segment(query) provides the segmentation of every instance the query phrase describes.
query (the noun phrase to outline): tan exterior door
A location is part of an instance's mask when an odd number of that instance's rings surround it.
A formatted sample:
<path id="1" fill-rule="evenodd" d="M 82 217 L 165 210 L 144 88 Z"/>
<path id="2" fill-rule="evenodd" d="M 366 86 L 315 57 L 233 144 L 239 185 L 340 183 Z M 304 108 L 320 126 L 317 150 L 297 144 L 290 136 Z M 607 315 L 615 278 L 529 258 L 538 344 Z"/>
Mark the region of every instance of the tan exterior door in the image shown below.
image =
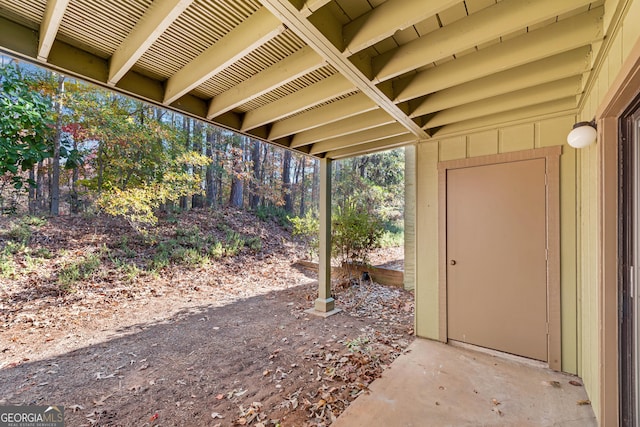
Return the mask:
<path id="1" fill-rule="evenodd" d="M 547 295 L 545 158 L 447 170 L 447 338 L 547 362 Z"/>

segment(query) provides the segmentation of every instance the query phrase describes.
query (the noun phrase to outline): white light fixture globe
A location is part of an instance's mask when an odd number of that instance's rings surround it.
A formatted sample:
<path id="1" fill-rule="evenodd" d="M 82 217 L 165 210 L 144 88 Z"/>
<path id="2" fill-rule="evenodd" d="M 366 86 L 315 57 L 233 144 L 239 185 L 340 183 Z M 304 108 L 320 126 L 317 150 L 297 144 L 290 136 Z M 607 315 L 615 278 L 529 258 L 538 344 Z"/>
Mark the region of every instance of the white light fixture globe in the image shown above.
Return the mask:
<path id="1" fill-rule="evenodd" d="M 567 137 L 567 141 L 569 145 L 575 148 L 584 148 L 596 142 L 597 134 L 595 126 L 595 122 L 580 122 L 573 125 L 573 130 L 569 133 Z"/>

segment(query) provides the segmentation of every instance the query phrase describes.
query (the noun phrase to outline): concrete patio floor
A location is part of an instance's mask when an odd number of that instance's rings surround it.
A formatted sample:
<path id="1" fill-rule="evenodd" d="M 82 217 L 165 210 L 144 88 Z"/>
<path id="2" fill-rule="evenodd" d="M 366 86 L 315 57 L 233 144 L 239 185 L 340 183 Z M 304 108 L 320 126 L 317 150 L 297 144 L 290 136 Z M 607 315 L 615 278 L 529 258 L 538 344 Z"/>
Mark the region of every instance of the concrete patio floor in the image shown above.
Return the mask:
<path id="1" fill-rule="evenodd" d="M 383 426 L 387 427 L 404 426 L 428 427 L 455 426 L 573 426 L 577 427 L 598 426 L 591 405 L 579 405 L 578 402 L 588 399 L 584 387 L 572 385 L 570 381 L 581 381 L 578 377 L 553 371 L 534 364 L 423 339 L 417 339 L 408 348 L 409 352 L 400 356 L 382 376 L 371 384 L 370 393 L 359 396 L 334 423 L 332 427 Z"/>

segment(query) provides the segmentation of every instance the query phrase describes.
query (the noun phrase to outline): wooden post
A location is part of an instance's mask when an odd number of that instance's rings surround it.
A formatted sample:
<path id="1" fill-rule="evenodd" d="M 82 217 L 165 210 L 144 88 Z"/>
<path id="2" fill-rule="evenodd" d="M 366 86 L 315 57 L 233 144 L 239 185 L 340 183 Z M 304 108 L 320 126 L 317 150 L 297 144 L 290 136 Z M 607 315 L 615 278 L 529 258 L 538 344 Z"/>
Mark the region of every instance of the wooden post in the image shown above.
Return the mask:
<path id="1" fill-rule="evenodd" d="M 416 248 L 416 145 L 410 145 L 405 148 L 405 201 L 404 224 L 404 288 L 408 290 L 415 290 Z"/>
<path id="2" fill-rule="evenodd" d="M 315 301 L 314 308 L 306 311 L 309 313 L 326 317 L 341 311 L 335 308 L 335 302 L 331 295 L 331 177 L 332 163 L 331 159 L 323 158 L 319 160 L 320 164 L 320 195 L 319 228 L 319 261 L 318 284 L 318 297 Z"/>

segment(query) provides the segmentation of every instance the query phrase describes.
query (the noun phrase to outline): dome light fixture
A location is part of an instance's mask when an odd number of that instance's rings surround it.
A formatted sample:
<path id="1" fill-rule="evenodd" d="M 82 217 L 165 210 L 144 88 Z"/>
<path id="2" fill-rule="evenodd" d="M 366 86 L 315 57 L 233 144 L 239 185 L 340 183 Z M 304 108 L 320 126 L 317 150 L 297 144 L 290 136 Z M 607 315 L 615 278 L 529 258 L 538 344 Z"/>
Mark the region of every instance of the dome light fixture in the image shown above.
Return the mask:
<path id="1" fill-rule="evenodd" d="M 577 148 L 584 148 L 591 145 L 596 142 L 597 137 L 597 133 L 595 120 L 589 122 L 579 122 L 574 125 L 572 131 L 568 134 L 567 139 L 568 144 L 572 147 Z"/>

